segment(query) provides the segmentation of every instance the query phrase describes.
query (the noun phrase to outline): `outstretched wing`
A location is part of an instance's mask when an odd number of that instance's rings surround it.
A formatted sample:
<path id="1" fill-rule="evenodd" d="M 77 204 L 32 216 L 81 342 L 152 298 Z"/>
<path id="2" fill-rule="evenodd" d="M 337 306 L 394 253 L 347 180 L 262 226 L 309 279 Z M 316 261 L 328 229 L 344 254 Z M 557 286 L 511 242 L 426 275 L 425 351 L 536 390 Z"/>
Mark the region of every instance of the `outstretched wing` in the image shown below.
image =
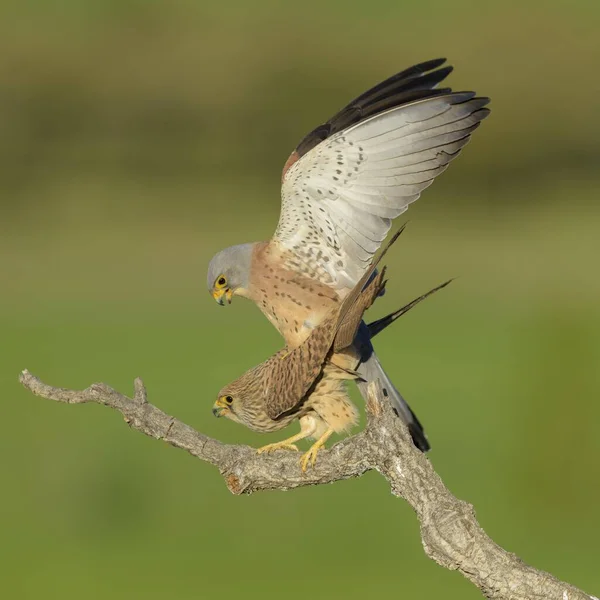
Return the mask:
<path id="1" fill-rule="evenodd" d="M 389 230 L 393 220 L 407 209 L 459 153 L 479 124 L 490 112 L 485 106 L 490 99 L 476 97 L 473 92 L 452 93 L 449 89 L 433 89 L 451 71 L 449 67 L 437 69 L 445 60 L 440 59 L 418 65 L 394 76 L 359 97 L 329 121 L 306 136 L 288 160 L 283 175 L 281 216 L 272 242 L 281 248 L 287 266 L 339 290 L 351 289 L 366 270 Z"/>

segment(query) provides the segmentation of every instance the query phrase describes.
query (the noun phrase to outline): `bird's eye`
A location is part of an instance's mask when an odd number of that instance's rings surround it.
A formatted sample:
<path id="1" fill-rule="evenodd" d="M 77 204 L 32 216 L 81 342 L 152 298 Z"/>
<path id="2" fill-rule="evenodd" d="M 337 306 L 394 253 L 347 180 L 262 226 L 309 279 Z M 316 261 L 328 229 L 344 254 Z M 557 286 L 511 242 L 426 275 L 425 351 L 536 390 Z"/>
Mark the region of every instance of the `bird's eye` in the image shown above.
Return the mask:
<path id="1" fill-rule="evenodd" d="M 225 402 L 228 404 L 232 404 L 233 400 L 233 397 L 229 395 L 225 396 Z"/>
<path id="2" fill-rule="evenodd" d="M 220 275 L 216 281 L 217 287 L 222 288 L 227 284 L 227 279 L 224 277 L 226 276 Z"/>

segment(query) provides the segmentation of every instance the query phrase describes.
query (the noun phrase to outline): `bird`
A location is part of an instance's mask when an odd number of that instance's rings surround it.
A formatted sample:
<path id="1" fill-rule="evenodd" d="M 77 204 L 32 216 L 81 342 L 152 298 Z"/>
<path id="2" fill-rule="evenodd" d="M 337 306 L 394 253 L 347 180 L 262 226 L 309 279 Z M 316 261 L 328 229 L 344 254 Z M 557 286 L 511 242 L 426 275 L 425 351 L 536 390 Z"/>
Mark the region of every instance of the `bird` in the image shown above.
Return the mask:
<path id="1" fill-rule="evenodd" d="M 386 287 L 385 268 L 375 273 L 375 266 L 401 233 L 402 228 L 392 238 L 384 250 L 342 303 L 336 305 L 300 345 L 293 348 L 286 346 L 220 390 L 212 412 L 218 417 L 225 417 L 242 424 L 257 432 L 271 432 L 284 428 L 297 418 L 300 423 L 300 432 L 284 440 L 261 447 L 259 453 L 284 449 L 297 451 L 296 441 L 306 438 L 314 438 L 315 442 L 301 458 L 300 462 L 303 473 L 307 470 L 309 463 L 314 466 L 319 451 L 334 432 L 343 433 L 357 424 L 358 412 L 348 396 L 345 385 L 346 380 L 362 379 L 354 369 L 360 359 L 354 352 L 344 353 L 352 344 L 364 313 Z M 447 282 L 384 318 L 374 323 L 374 335 L 430 294 L 445 286 Z"/>
<path id="2" fill-rule="evenodd" d="M 284 164 L 281 178 L 282 194 L 280 218 L 271 240 L 233 245 L 217 253 L 210 261 L 207 274 L 208 290 L 219 305 L 230 304 L 235 296 L 244 297 L 254 302 L 283 337 L 288 348 L 298 348 L 336 307 L 340 306 L 361 279 L 391 228 L 393 221 L 407 209 L 461 151 L 480 124 L 489 114 L 488 99 L 470 91 L 453 92 L 449 87 L 437 87 L 452 71 L 443 57 L 417 64 L 394 75 L 360 95 L 327 121 L 314 129 L 301 140 Z M 350 355 L 358 357 L 356 381 L 361 394 L 366 401 L 369 382 L 379 380 L 396 413 L 407 424 L 415 446 L 425 453 L 431 447 L 420 422 L 384 370 L 371 342 L 372 334 L 365 323 L 361 321 L 352 345 L 341 353 L 340 361 Z"/>

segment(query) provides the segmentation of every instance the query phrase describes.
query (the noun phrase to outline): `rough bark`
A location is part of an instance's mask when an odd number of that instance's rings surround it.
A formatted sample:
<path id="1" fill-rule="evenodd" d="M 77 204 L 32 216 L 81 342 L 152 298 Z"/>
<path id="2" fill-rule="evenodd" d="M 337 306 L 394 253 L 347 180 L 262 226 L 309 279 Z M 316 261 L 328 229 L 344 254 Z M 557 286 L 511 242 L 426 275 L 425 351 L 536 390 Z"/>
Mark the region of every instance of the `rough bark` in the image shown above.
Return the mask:
<path id="1" fill-rule="evenodd" d="M 189 426 L 148 403 L 145 387 L 140 379 L 135 380 L 133 397 L 127 397 L 101 382 L 79 392 L 47 385 L 27 371 L 23 371 L 19 379 L 26 389 L 40 397 L 70 404 L 99 403 L 120 411 L 129 426 L 151 437 L 163 440 L 218 468 L 230 491 L 235 494 L 247 494 L 263 490 L 285 490 L 357 477 L 370 470 L 375 470 L 388 480 L 394 495 L 404 498 L 413 508 L 419 520 L 423 546 L 427 555 L 443 567 L 458 571 L 480 589 L 485 598 L 508 600 L 599 600 L 568 584 L 560 581 L 550 574 L 526 565 L 515 555 L 503 549 L 487 536 L 477 521 L 471 505 L 455 497 L 445 486 L 426 456 L 414 447 L 406 428 L 383 397 L 379 386 L 371 383 L 367 426 L 364 431 L 339 443 L 320 454 L 316 466 L 302 474 L 297 454 L 284 451 L 259 455 L 251 447 L 223 444 L 200 433 Z"/>

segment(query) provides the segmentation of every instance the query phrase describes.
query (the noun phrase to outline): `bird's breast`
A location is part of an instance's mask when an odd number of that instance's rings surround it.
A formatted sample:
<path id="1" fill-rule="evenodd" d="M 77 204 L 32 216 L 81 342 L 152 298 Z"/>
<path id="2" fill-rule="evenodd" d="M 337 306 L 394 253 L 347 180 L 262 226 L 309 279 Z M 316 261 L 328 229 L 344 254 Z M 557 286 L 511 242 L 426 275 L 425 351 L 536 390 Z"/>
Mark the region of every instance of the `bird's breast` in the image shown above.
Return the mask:
<path id="1" fill-rule="evenodd" d="M 283 268 L 272 255 L 260 256 L 256 257 L 259 264 L 254 267 L 251 283 L 252 298 L 269 320 L 280 332 L 289 346 L 294 347 L 302 343 L 340 301 L 337 292 L 328 286 Z"/>

